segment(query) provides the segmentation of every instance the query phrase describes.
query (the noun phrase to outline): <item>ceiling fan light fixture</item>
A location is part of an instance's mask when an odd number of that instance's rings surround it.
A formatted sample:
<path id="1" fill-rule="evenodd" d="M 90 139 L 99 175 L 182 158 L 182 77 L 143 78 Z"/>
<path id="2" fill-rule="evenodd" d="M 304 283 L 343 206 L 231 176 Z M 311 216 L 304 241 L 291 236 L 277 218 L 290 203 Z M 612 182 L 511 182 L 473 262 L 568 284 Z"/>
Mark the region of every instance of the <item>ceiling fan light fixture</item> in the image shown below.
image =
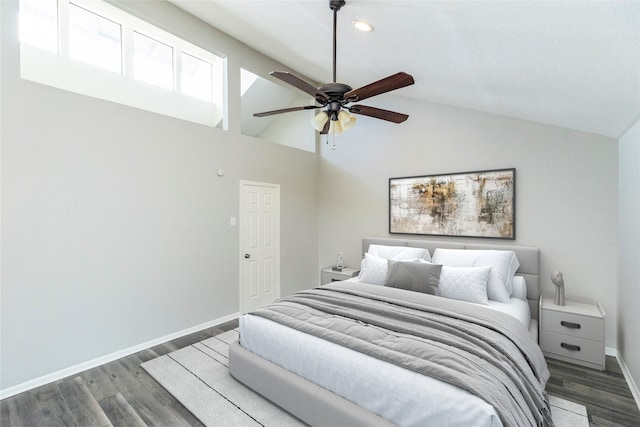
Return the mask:
<path id="1" fill-rule="evenodd" d="M 361 20 L 354 20 L 353 22 L 352 20 L 352 25 L 358 30 L 364 32 L 371 32 L 375 29 L 374 28 L 371 24 L 365 21 Z"/>
<path id="2" fill-rule="evenodd" d="M 311 119 L 311 124 L 313 128 L 320 132 L 322 131 L 326 123 L 329 119 L 327 112 L 323 111 L 319 113 Z"/>
<path id="3" fill-rule="evenodd" d="M 344 110 L 341 110 L 338 114 L 338 120 L 343 130 L 348 130 L 354 127 L 356 123 L 356 117 Z"/>
<path id="4" fill-rule="evenodd" d="M 330 124 L 330 127 L 328 133 L 332 135 L 336 135 L 341 134 L 344 130 L 342 125 L 340 121 L 338 120 L 332 120 Z"/>

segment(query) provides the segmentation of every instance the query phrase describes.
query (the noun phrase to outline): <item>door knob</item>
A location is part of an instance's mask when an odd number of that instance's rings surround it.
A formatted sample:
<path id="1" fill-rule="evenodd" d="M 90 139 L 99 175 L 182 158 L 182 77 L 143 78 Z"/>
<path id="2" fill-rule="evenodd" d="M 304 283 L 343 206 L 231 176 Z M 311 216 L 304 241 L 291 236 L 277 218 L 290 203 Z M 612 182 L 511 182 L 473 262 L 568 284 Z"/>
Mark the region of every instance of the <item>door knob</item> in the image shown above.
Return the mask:
<path id="1" fill-rule="evenodd" d="M 250 258 L 250 254 L 245 254 L 244 257 L 245 259 L 249 259 Z"/>

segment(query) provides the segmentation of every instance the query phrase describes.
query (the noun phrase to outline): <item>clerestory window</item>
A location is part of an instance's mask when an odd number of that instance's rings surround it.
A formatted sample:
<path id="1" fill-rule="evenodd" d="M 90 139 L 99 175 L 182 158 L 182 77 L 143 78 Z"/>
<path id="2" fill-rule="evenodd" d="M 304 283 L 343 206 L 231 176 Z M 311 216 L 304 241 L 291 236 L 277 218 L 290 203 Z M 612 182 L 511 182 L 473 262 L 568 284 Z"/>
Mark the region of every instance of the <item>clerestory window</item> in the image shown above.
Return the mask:
<path id="1" fill-rule="evenodd" d="M 222 127 L 223 107 L 223 75 L 224 59 L 101 0 L 20 0 L 21 76 L 26 79 L 67 90 L 212 126 Z"/>

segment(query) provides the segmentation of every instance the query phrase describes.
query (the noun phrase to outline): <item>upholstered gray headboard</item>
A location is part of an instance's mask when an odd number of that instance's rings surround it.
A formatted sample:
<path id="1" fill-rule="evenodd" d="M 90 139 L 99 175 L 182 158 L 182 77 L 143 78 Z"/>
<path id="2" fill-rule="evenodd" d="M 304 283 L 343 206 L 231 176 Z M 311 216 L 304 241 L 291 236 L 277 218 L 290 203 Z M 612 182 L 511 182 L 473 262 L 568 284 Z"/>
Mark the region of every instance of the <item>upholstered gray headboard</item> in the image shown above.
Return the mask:
<path id="1" fill-rule="evenodd" d="M 515 252 L 519 262 L 520 266 L 515 275 L 523 276 L 527 285 L 527 299 L 529 303 L 532 318 L 538 319 L 538 303 L 540 294 L 539 277 L 539 249 L 534 247 L 515 246 L 471 243 L 465 242 L 453 242 L 430 240 L 398 239 L 394 238 L 374 237 L 366 237 L 362 239 L 362 250 L 363 256 L 367 251 L 370 244 L 387 245 L 392 246 L 404 246 L 424 248 L 428 249 L 432 256 L 436 248 L 488 250 L 488 249 L 499 250 L 510 250 Z"/>

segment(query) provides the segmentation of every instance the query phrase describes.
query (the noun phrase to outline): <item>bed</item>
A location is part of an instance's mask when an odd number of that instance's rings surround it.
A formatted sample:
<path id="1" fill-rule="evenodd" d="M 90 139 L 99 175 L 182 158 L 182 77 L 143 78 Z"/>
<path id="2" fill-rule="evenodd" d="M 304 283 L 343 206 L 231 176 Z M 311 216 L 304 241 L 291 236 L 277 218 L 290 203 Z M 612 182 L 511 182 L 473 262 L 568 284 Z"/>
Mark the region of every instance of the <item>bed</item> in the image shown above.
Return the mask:
<path id="1" fill-rule="evenodd" d="M 242 316 L 240 320 L 240 340 L 230 346 L 230 372 L 237 379 L 310 425 L 349 426 L 419 425 L 458 426 L 551 425 L 550 414 L 544 389 L 549 373 L 537 343 L 538 253 L 537 248 L 423 240 L 380 238 L 366 238 L 362 240 L 363 270 L 357 278 L 298 293 L 265 308 Z M 452 272 L 486 278 L 500 270 L 500 266 L 465 266 L 473 256 L 500 255 L 513 253 L 509 267 L 514 270 L 507 301 L 465 301 L 468 291 L 459 300 L 454 292 L 445 298 L 403 286 L 393 286 L 393 280 L 399 277 L 405 282 L 407 271 L 429 271 L 441 266 L 437 279 L 444 294 Z M 375 273 L 388 279 L 387 286 L 380 286 L 371 267 L 376 263 L 383 265 L 381 259 L 386 261 L 387 271 Z M 460 335 L 471 336 L 481 350 L 472 349 L 473 356 L 467 355 L 467 341 L 457 342 Z M 411 259 L 425 249 L 429 256 Z M 490 294 L 489 280 L 484 282 L 486 295 Z M 412 286 L 427 281 L 424 274 Z M 494 385 L 495 378 L 502 378 L 499 386 Z M 434 345 L 431 336 L 437 336 L 439 341 Z"/>

